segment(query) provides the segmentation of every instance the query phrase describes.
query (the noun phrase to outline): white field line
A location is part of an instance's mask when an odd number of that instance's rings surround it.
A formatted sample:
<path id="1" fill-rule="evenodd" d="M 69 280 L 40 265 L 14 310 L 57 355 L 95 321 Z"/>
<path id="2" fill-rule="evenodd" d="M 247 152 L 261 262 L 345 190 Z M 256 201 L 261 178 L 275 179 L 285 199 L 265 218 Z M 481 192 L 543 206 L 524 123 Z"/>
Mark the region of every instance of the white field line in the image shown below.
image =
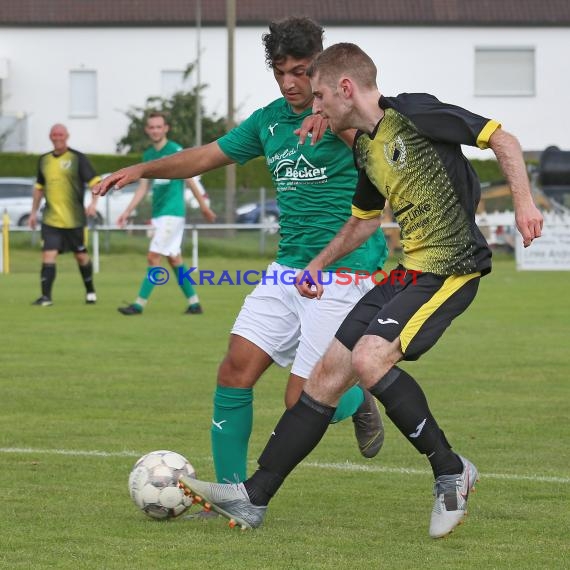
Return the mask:
<path id="1" fill-rule="evenodd" d="M 301 463 L 301 467 L 306 467 L 337 471 L 398 474 L 409 475 L 431 475 L 430 471 L 424 470 L 383 466 L 377 465 L 364 465 L 347 462 L 339 463 L 317 462 L 306 461 Z M 93 450 L 40 449 L 36 448 L 0 448 L 0 453 L 9 454 L 54 455 L 96 457 L 121 457 L 136 458 L 141 457 L 143 453 L 131 450 L 112 452 Z M 485 479 L 494 479 L 510 481 L 522 481 L 570 484 L 570 477 L 560 477 L 537 475 L 507 474 L 482 472 L 481 476 Z M 209 461 L 210 457 L 196 458 L 196 461 Z"/>
<path id="2" fill-rule="evenodd" d="M 431 472 L 426 470 L 393 467 L 361 465 L 348 462 L 339 463 L 305 462 L 300 465 L 324 469 L 343 471 L 398 474 L 431 476 Z M 480 474 L 483 479 L 497 479 L 511 481 L 547 482 L 569 484 L 570 482 L 570 477 L 559 477 L 535 475 L 505 474 L 484 472 Z"/>

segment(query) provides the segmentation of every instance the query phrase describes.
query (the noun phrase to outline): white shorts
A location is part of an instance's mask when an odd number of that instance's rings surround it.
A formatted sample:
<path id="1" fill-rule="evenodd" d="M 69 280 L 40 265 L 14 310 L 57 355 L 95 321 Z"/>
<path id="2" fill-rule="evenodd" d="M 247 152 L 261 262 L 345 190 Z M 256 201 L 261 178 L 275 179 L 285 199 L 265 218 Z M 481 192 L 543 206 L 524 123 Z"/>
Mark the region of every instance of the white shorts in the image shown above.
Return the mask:
<path id="1" fill-rule="evenodd" d="M 292 364 L 291 373 L 307 379 L 314 366 L 326 350 L 343 320 L 360 298 L 374 286 L 371 279 L 366 279 L 357 284 L 351 278 L 351 283 L 346 285 L 334 283 L 334 273 L 331 284 L 327 284 L 331 279 L 323 275 L 324 293 L 320 300 L 306 298 L 301 296 L 293 284 L 289 284 L 299 270 L 273 262 L 267 268 L 267 274 L 277 276 L 276 282 L 271 280 L 258 284 L 252 293 L 247 296 L 231 332 L 252 342 L 266 352 L 277 365 L 284 367 Z"/>
<path id="2" fill-rule="evenodd" d="M 166 256 L 178 256 L 181 252 L 181 246 L 184 232 L 185 218 L 178 216 L 161 216 L 156 218 L 152 218 L 151 222 L 153 229 L 152 237 L 149 248 L 149 251 Z"/>

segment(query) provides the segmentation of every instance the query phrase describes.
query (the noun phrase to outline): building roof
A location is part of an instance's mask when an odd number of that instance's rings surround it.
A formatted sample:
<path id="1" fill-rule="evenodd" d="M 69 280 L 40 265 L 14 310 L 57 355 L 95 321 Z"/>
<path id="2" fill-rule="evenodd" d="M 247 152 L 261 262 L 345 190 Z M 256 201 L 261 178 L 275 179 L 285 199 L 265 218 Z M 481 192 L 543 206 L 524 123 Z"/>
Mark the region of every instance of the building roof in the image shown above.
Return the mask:
<path id="1" fill-rule="evenodd" d="M 291 16 L 308 16 L 325 25 L 334 26 L 374 25 L 429 26 L 570 26 L 570 0 L 286 0 L 235 0 L 237 26 L 266 25 L 271 21 Z M 148 27 L 179 26 L 196 26 L 197 0 L 0 0 L 0 26 L 96 26 L 100 27 L 119 26 Z M 201 0 L 201 23 L 205 26 L 226 25 L 226 0 Z"/>

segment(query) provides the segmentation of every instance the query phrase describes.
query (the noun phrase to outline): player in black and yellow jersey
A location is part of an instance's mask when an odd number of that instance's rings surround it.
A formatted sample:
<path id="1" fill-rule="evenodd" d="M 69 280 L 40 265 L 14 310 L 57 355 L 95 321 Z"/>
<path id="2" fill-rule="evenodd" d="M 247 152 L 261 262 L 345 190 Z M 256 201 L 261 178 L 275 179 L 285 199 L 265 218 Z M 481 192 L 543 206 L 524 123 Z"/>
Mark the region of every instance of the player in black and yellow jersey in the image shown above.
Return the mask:
<path id="1" fill-rule="evenodd" d="M 46 203 L 42 218 L 41 232 L 43 241 L 42 254 L 41 284 L 42 294 L 33 304 L 40 306 L 52 306 L 52 288 L 56 273 L 56 260 L 59 253 L 73 251 L 86 289 L 86 304 L 93 304 L 97 301 L 93 281 L 93 270 L 91 261 L 84 243 L 84 229 L 86 225 L 86 216 L 95 216 L 97 199 L 95 195 L 86 210 L 84 206 L 85 185 L 92 187 L 101 180 L 84 154 L 68 147 L 69 134 L 65 125 L 57 124 L 51 128 L 49 136 L 54 149 L 40 157 L 36 183 L 34 188 L 32 212 L 28 223 L 32 229 L 36 226 L 38 209 L 44 197 Z"/>
<path id="2" fill-rule="evenodd" d="M 297 278 L 297 288 L 304 297 L 320 299 L 324 289 L 319 275 L 323 268 L 353 250 L 377 230 L 384 205 L 388 202 L 400 226 L 403 255 L 401 264 L 384 283 L 366 293 L 344 320 L 325 354 L 315 366 L 297 404 L 285 412 L 258 461 L 260 469 L 240 485 L 223 485 L 182 478 L 181 483 L 187 491 L 245 528 L 261 525 L 268 503 L 295 466 L 312 451 L 326 431 L 340 395 L 358 379 L 386 407 L 386 413 L 409 442 L 430 461 L 435 480 L 435 500 L 428 532 L 433 539 L 447 535 L 461 522 L 466 512 L 468 497 L 479 474 L 472 462 L 455 454 L 431 412 L 422 389 L 410 374 L 395 365 L 402 360 L 415 360 L 432 347 L 455 318 L 467 308 L 475 297 L 480 278 L 491 270 L 491 253 L 473 217 L 481 194 L 476 174 L 460 149 L 462 144 L 493 149 L 511 189 L 517 227 L 526 246 L 541 235 L 542 217 L 533 201 L 518 139 L 502 130 L 498 123 L 452 105 L 444 104 L 428 94 L 406 94 L 391 98 L 382 97 L 376 84 L 376 68 L 370 57 L 354 44 L 337 44 L 320 53 L 307 70 L 314 96 L 313 111 L 328 120 L 329 127 L 336 133 L 348 128 L 359 128 L 353 149 L 359 177 L 350 218 L 337 235 Z"/>

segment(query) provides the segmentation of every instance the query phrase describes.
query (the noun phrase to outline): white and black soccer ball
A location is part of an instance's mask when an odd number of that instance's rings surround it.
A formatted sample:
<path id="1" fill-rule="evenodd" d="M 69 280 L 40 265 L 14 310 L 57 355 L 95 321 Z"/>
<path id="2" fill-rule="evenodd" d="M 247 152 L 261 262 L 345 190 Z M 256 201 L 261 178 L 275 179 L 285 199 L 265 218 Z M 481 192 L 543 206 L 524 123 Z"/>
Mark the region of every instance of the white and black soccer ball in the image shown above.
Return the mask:
<path id="1" fill-rule="evenodd" d="M 185 496 L 182 490 L 177 486 L 180 476 L 195 477 L 195 470 L 186 458 L 176 452 L 165 450 L 157 450 L 149 453 L 140 458 L 135 464 L 129 476 L 128 485 L 130 495 L 135 504 L 148 516 L 155 519 L 168 519 L 178 517 L 192 505 L 191 499 Z"/>

